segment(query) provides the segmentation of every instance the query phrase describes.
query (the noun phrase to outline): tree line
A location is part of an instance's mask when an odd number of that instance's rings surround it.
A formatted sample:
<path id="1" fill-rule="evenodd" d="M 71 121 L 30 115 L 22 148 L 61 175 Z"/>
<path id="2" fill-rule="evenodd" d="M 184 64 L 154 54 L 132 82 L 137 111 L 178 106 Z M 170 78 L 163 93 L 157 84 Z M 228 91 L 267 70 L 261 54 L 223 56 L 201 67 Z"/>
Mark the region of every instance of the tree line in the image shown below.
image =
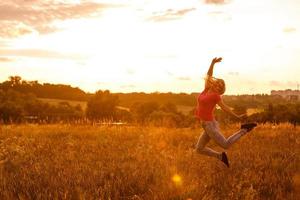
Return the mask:
<path id="1" fill-rule="evenodd" d="M 28 93 L 21 93 L 17 91 L 10 89 L 6 91 L 0 89 L 0 121 L 3 123 L 19 123 L 27 121 L 28 122 L 41 122 L 45 123 L 58 122 L 62 120 L 67 121 L 71 121 L 79 119 L 83 117 L 83 111 L 80 105 L 75 106 L 71 106 L 68 102 L 62 102 L 57 105 L 52 105 L 48 103 L 45 103 L 37 99 L 35 95 Z"/>
<path id="2" fill-rule="evenodd" d="M 25 122 L 44 123 L 55 123 L 60 122 L 67 123 L 72 123 L 76 122 L 81 123 L 121 122 L 126 123 L 135 123 L 144 124 L 146 123 L 161 126 L 182 126 L 187 125 L 187 117 L 177 111 L 176 105 L 171 103 L 167 103 L 161 105 L 157 102 L 135 103 L 128 109 L 119 107 L 119 99 L 117 95 L 111 93 L 107 90 L 103 91 L 98 91 L 88 100 L 86 110 L 83 110 L 80 105 L 73 106 L 68 102 L 61 102 L 55 105 L 39 100 L 35 95 L 28 93 L 21 93 L 14 90 L 10 89 L 6 91 L 0 89 L 0 123 L 21 123 Z"/>
<path id="3" fill-rule="evenodd" d="M 76 87 L 76 88 L 69 86 L 71 85 L 56 84 L 44 83 L 42 84 L 37 81 L 28 81 L 24 80 L 19 76 L 10 76 L 8 80 L 1 83 L 0 84 L 0 89 L 4 91 L 6 91 L 10 89 L 21 93 L 31 93 L 40 98 L 50 98 L 57 99 L 72 100 L 85 101 L 88 99 L 89 95 L 82 90 Z"/>
<path id="4" fill-rule="evenodd" d="M 93 94 L 87 94 L 78 88 L 74 88 L 64 85 L 56 85 L 40 84 L 36 81 L 25 81 L 15 76 L 0 84 L 0 123 L 19 123 L 26 122 L 43 123 L 72 122 L 84 123 L 89 122 L 93 123 L 110 122 L 118 122 L 136 124 L 150 124 L 158 126 L 181 127 L 187 127 L 194 126 L 197 122 L 194 112 L 197 94 L 188 94 L 182 93 L 178 94 L 168 93 L 153 93 L 149 94 L 143 93 L 132 93 L 128 94 L 118 93 L 112 93 L 108 90 L 100 90 Z M 234 109 L 234 111 L 241 114 L 246 112 L 249 108 L 261 110 L 251 115 L 246 119 L 249 121 L 256 121 L 262 123 L 270 122 L 273 123 L 290 122 L 296 125 L 300 123 L 300 105 L 299 101 L 289 101 L 279 96 L 261 95 L 242 95 L 238 96 L 224 96 L 224 101 Z M 40 100 L 39 97 L 75 100 L 86 99 L 88 108 L 84 109 L 79 105 L 73 105 L 66 101 L 55 104 L 51 104 Z M 216 118 L 221 122 L 227 123 L 238 122 L 236 119 L 217 109 L 216 112 Z M 184 114 L 176 107 L 179 105 L 190 105 L 190 113 Z M 65 92 L 65 94 L 58 95 Z"/>
<path id="5" fill-rule="evenodd" d="M 77 87 L 73 87 L 69 85 L 57 84 L 44 83 L 40 83 L 37 81 L 30 81 L 24 80 L 19 76 L 11 76 L 5 81 L 0 84 L 0 89 L 6 91 L 9 89 L 22 93 L 30 93 L 34 94 L 37 98 L 48 98 L 66 100 L 84 101 L 88 101 L 94 94 L 84 92 L 84 91 Z M 164 93 L 155 92 L 151 93 L 137 92 L 133 92 L 131 93 L 113 93 L 118 96 L 119 104 L 125 107 L 130 107 L 133 102 L 147 102 L 153 99 L 162 104 L 170 102 L 176 105 L 195 106 L 195 99 L 199 93 L 193 93 L 189 94 L 185 93 L 170 93 L 172 92 Z M 254 95 L 224 95 L 223 97 L 226 102 L 230 105 L 241 105 L 246 106 L 252 108 L 265 108 L 268 104 L 273 102 L 285 104 L 286 103 L 290 103 L 285 99 L 278 96 L 272 96 L 265 94 L 256 94 Z"/>

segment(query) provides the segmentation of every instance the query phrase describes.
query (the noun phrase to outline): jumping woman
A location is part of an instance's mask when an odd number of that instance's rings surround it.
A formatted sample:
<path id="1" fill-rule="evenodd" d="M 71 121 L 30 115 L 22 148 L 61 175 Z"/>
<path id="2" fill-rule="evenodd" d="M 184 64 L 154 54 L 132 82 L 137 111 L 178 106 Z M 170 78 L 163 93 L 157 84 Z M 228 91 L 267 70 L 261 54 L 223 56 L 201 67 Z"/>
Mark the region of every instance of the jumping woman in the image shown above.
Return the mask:
<path id="1" fill-rule="evenodd" d="M 196 145 L 196 151 L 201 154 L 209 156 L 214 157 L 220 160 L 229 168 L 229 164 L 227 156 L 225 152 L 220 153 L 210 148 L 206 147 L 206 144 L 212 139 L 220 146 L 225 149 L 227 149 L 244 135 L 248 132 L 252 130 L 256 125 L 255 123 L 242 124 L 240 130 L 226 139 L 220 131 L 218 122 L 215 119 L 213 113 L 217 104 L 224 111 L 240 119 L 247 115 L 246 114 L 238 115 L 231 110 L 223 101 L 221 95 L 223 95 L 225 91 L 225 83 L 223 79 L 213 78 L 213 68 L 216 63 L 221 62 L 222 58 L 214 58 L 211 63 L 205 81 L 205 88 L 199 95 L 197 99 L 197 103 L 196 116 L 200 121 L 204 130 L 198 141 Z"/>

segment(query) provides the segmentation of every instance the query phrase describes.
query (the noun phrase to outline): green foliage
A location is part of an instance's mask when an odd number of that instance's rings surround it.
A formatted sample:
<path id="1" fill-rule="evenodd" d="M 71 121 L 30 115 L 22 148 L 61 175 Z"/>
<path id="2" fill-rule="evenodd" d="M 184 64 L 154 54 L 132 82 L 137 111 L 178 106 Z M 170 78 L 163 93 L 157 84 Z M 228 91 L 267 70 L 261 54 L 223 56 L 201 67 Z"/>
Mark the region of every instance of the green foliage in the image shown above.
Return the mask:
<path id="1" fill-rule="evenodd" d="M 123 122 L 133 122 L 133 117 L 131 112 L 127 110 L 121 109 L 116 109 L 116 117 L 115 115 L 116 120 Z"/>
<path id="2" fill-rule="evenodd" d="M 161 93 L 157 92 L 153 93 L 149 93 L 149 94 L 141 92 L 139 93 L 134 92 L 132 93 L 116 93 L 119 97 L 120 101 L 120 105 L 127 107 L 131 107 L 132 106 L 132 102 L 137 102 L 144 103 L 155 100 L 155 101 L 160 103 L 161 104 L 171 103 L 177 105 L 195 106 L 196 95 L 192 94 L 180 93 L 179 94 L 168 92 L 170 93 Z"/>
<path id="3" fill-rule="evenodd" d="M 51 122 L 79 120 L 87 121 L 83 118 L 87 117 L 92 120 L 106 120 L 128 122 L 134 122 L 143 124 L 147 123 L 156 124 L 162 126 L 172 124 L 177 127 L 183 127 L 193 126 L 196 120 L 193 111 L 188 112 L 196 107 L 197 93 L 188 94 L 184 93 L 175 94 L 173 93 L 161 93 L 157 92 L 148 94 L 144 93 L 131 93 L 127 94 L 121 93 L 117 93 L 113 94 L 108 91 L 99 91 L 94 95 L 86 93 L 78 88 L 74 88 L 68 85 L 43 83 L 42 85 L 36 81 L 27 81 L 18 76 L 12 76 L 7 80 L 0 84 L 0 119 L 6 123 L 13 122 L 22 122 L 26 116 L 34 117 L 44 122 Z M 224 101 L 238 114 L 243 114 L 249 109 L 263 111 L 261 112 L 253 113 L 248 117 L 247 121 L 255 121 L 263 123 L 270 122 L 275 123 L 288 122 L 295 125 L 300 124 L 300 101 L 291 101 L 278 96 L 272 96 L 264 94 L 258 94 L 256 95 L 223 95 Z M 239 120 L 217 109 L 215 112 L 217 118 L 220 122 L 227 123 L 238 122 Z M 74 101 L 73 103 L 58 103 L 56 99 L 75 100 L 81 100 L 80 102 L 83 106 L 83 108 Z M 44 98 L 52 98 L 55 102 L 45 101 L 41 102 L 35 97 Z M 88 108 L 85 109 L 85 101 L 88 101 Z"/>
<path id="4" fill-rule="evenodd" d="M 33 119 L 37 122 L 49 123 L 50 122 L 55 122 L 63 120 L 65 121 L 76 120 L 83 117 L 83 112 L 80 106 L 73 107 L 68 102 L 63 102 L 57 105 L 51 105 L 47 103 L 44 103 L 38 100 L 34 95 L 30 94 L 24 94 L 10 89 L 6 91 L 0 90 L 0 118 L 4 123 L 25 122 Z"/>
<path id="5" fill-rule="evenodd" d="M 70 85 L 56 84 L 45 83 L 43 84 L 38 83 L 38 81 L 28 81 L 24 80 L 19 76 L 10 76 L 8 81 L 6 81 L 0 84 L 0 89 L 5 90 L 3 91 L 12 90 L 22 93 L 32 93 L 36 96 L 40 98 L 53 98 L 57 99 L 74 100 L 87 100 L 89 95 L 85 93 L 85 92 L 78 88 L 71 87 Z"/>
<path id="6" fill-rule="evenodd" d="M 195 124 L 195 117 L 187 116 L 186 116 L 181 113 L 177 111 L 177 107 L 174 103 L 166 102 L 165 104 L 159 105 L 159 103 L 158 102 L 150 101 L 151 102 L 139 103 L 135 103 L 131 106 L 131 110 L 133 117 L 136 121 L 137 123 L 151 125 L 159 126 L 172 127 L 186 127 L 191 126 L 194 122 Z"/>
<path id="7" fill-rule="evenodd" d="M 132 105 L 130 109 L 132 112 L 134 117 L 138 123 L 144 123 L 148 117 L 149 117 L 151 113 L 159 109 L 159 105 L 158 103 L 153 101 L 148 101 L 150 102 L 141 103 L 137 102 Z"/>
<path id="8" fill-rule="evenodd" d="M 102 91 L 101 90 L 96 92 L 94 96 L 92 96 L 88 102 L 87 107 L 86 114 L 87 112 L 87 117 L 93 120 L 112 120 L 116 118 L 116 107 L 118 103 L 118 96 L 110 93 L 108 90 Z"/>
<path id="9" fill-rule="evenodd" d="M 151 124 L 154 125 L 158 126 L 173 127 L 178 127 L 181 125 L 182 117 L 183 119 L 182 115 L 180 115 L 176 113 L 161 111 L 163 110 L 157 110 L 159 111 L 155 111 L 150 114 L 147 121 Z"/>

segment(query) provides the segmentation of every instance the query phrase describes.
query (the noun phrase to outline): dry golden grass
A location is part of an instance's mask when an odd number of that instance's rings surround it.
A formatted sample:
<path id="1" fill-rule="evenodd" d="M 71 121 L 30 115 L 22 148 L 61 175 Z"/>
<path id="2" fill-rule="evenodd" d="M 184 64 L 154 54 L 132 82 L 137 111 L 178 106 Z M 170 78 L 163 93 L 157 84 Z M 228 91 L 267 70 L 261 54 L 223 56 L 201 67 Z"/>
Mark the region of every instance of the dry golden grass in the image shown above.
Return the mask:
<path id="1" fill-rule="evenodd" d="M 299 163 L 300 129 L 287 125 L 274 126 L 268 125 L 259 127 L 230 148 L 228 153 L 232 167 L 228 169 L 219 161 L 193 153 L 193 147 L 202 129 L 174 129 L 147 127 L 104 127 L 57 125 L 13 125 L 11 126 L 2 126 L 0 132 L 0 199 L 143 199 L 251 199 L 299 199 L 300 174 Z M 225 134 L 237 129 L 237 126 L 223 127 Z M 212 142 L 210 145 L 218 149 Z"/>

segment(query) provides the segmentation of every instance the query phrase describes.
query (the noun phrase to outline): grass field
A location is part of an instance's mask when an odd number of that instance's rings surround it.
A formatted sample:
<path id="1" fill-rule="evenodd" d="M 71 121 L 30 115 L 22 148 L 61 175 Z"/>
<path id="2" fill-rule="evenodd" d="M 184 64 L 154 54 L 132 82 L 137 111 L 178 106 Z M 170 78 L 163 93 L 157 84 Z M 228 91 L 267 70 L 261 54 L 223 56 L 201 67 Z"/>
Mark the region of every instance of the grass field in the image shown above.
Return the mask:
<path id="1" fill-rule="evenodd" d="M 82 101 L 66 100 L 57 99 L 45 98 L 37 98 L 41 101 L 45 103 L 49 103 L 51 105 L 56 105 L 63 102 L 68 102 L 71 106 L 75 106 L 80 105 L 83 110 L 86 110 L 87 104 L 87 102 L 86 101 Z"/>
<path id="2" fill-rule="evenodd" d="M 80 105 L 84 112 L 85 111 L 87 107 L 87 103 L 86 101 L 82 101 L 66 100 L 57 99 L 43 98 L 37 98 L 41 101 L 45 103 L 49 103 L 51 105 L 58 105 L 60 103 L 66 102 L 70 104 L 71 106 L 75 106 Z M 116 106 L 117 109 L 129 111 L 129 108 L 121 106 Z"/>
<path id="3" fill-rule="evenodd" d="M 214 159 L 198 155 L 192 151 L 201 129 L 173 129 L 149 127 L 85 126 L 57 125 L 11 125 L 9 126 L 1 126 L 0 133 L 0 199 L 147 199 L 187 199 L 191 200 L 206 199 L 299 199 L 300 177 L 299 165 L 300 129 L 287 125 L 274 126 L 268 125 L 261 126 L 235 144 L 227 151 L 230 159 L 231 168 L 226 168 L 221 162 Z M 222 127 L 226 135 L 238 128 L 238 124 L 234 126 Z M 220 150 L 213 142 L 209 145 Z"/>

